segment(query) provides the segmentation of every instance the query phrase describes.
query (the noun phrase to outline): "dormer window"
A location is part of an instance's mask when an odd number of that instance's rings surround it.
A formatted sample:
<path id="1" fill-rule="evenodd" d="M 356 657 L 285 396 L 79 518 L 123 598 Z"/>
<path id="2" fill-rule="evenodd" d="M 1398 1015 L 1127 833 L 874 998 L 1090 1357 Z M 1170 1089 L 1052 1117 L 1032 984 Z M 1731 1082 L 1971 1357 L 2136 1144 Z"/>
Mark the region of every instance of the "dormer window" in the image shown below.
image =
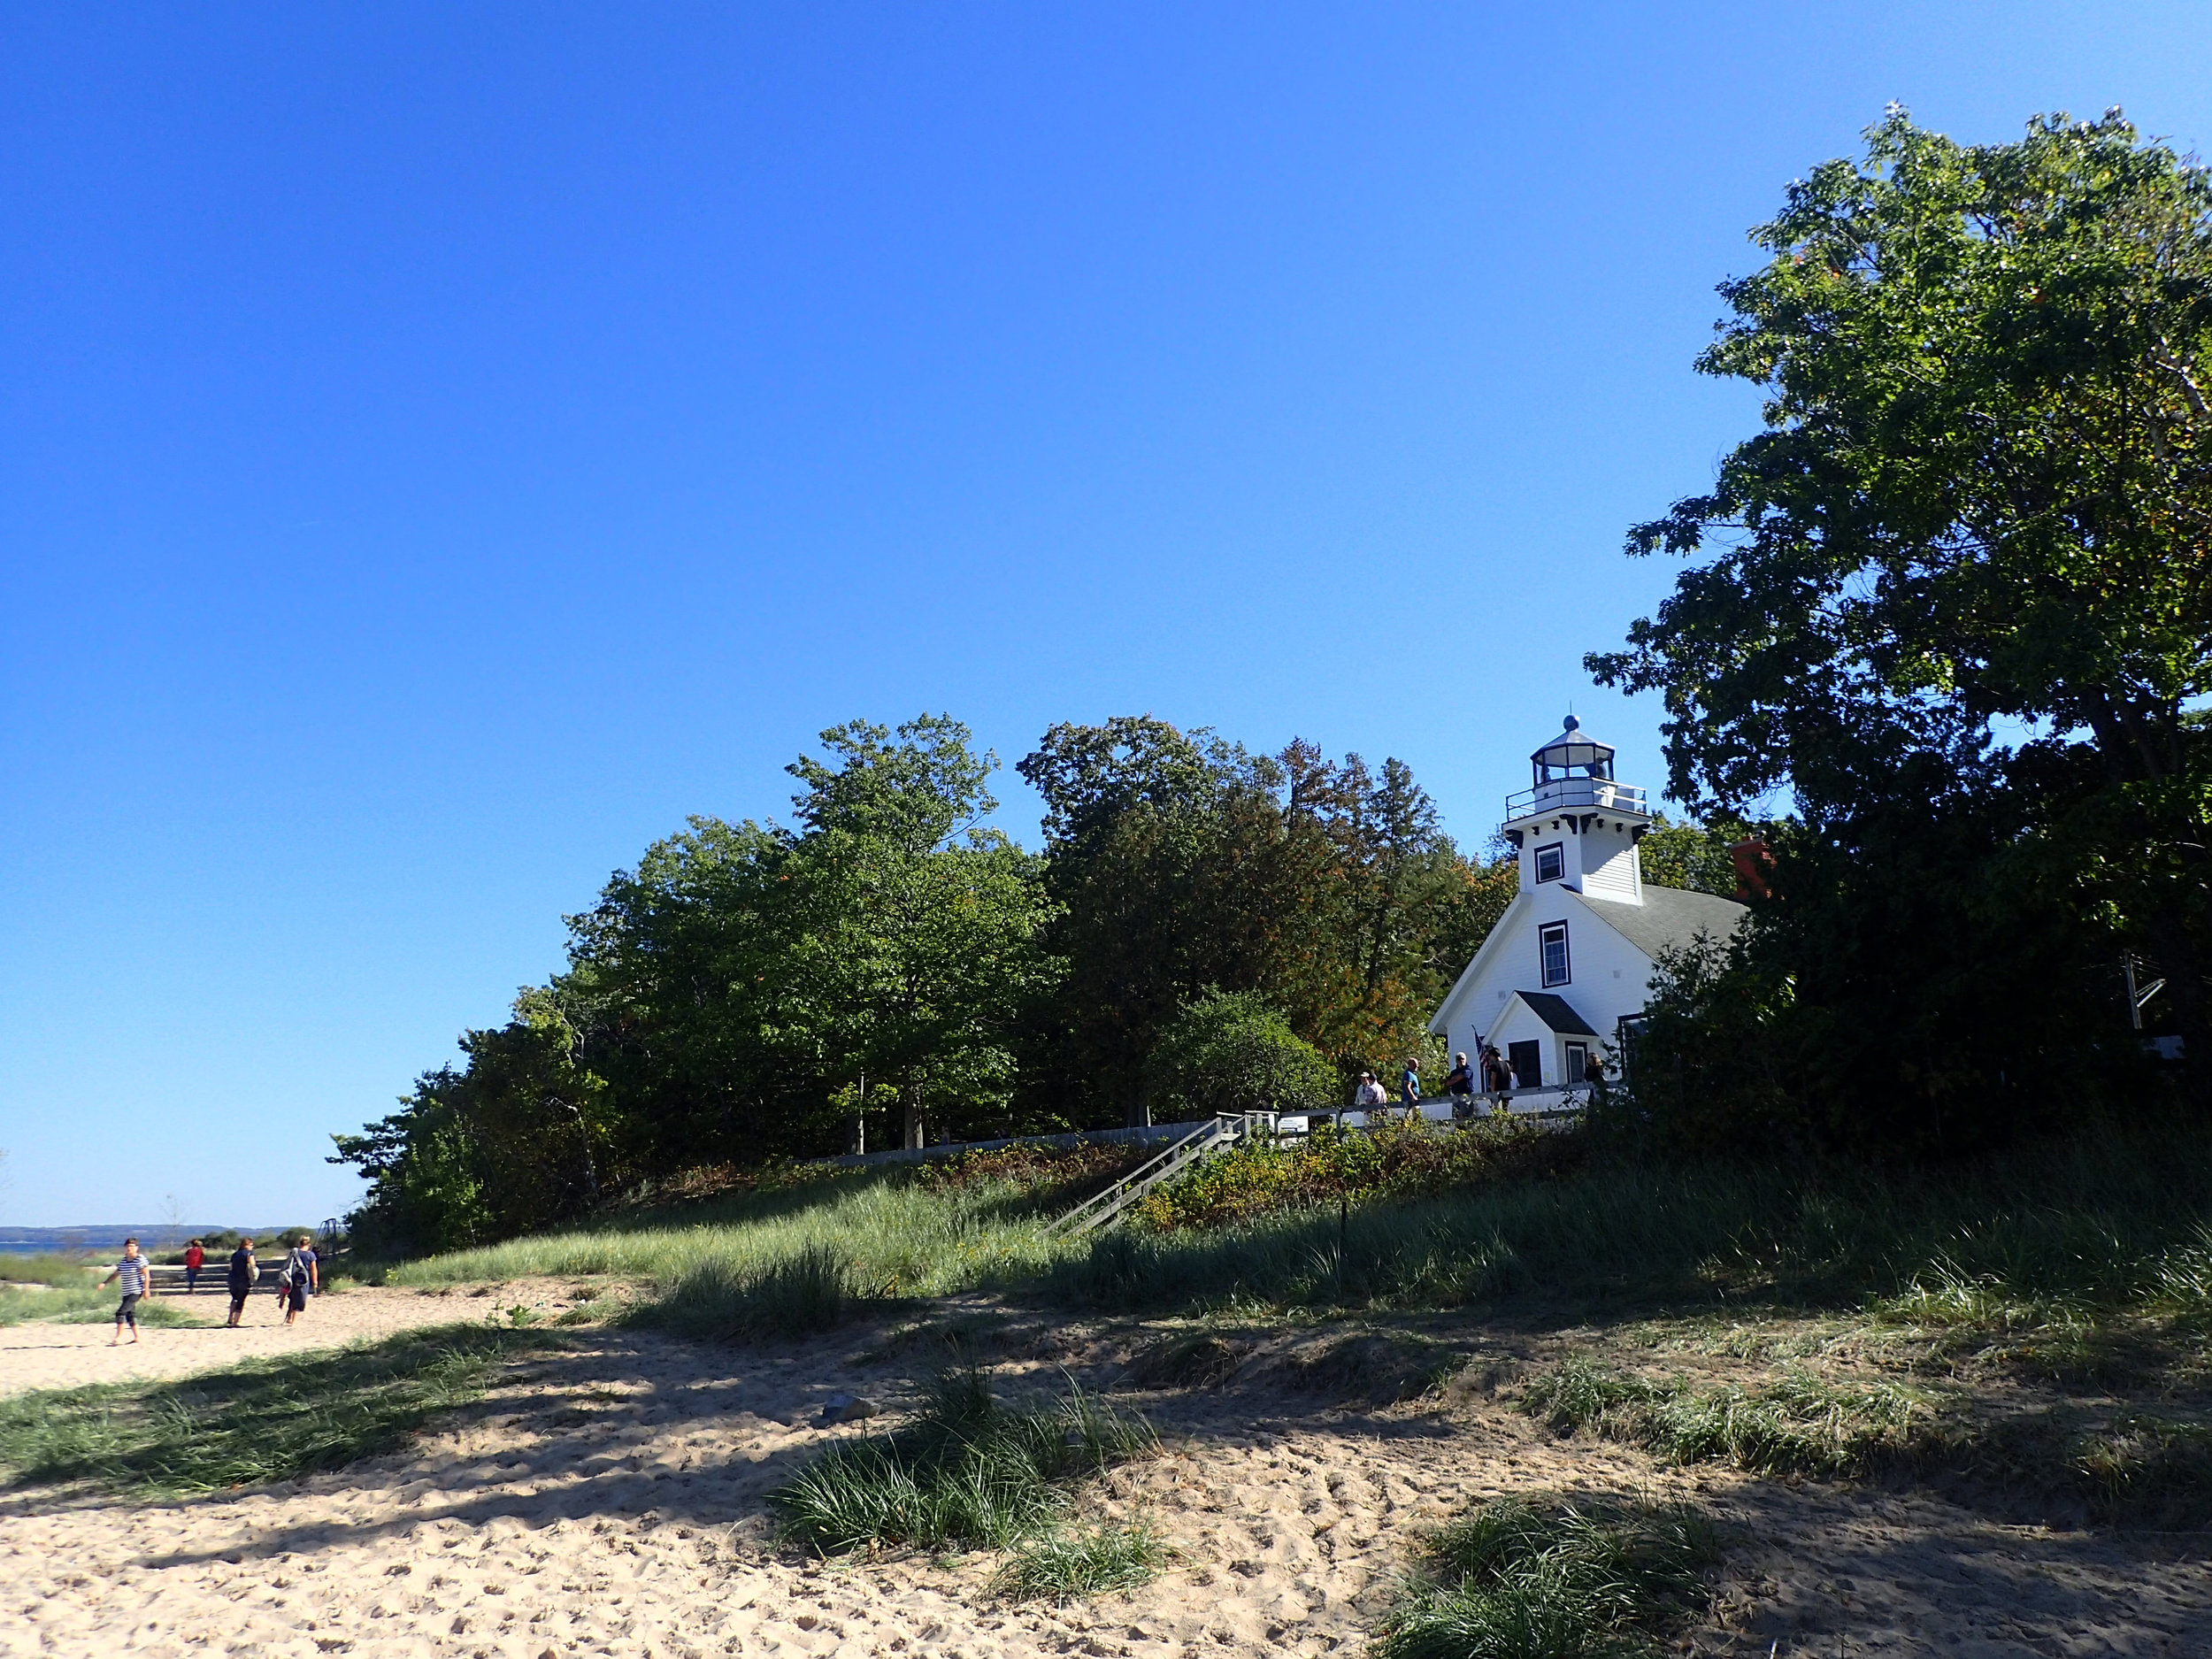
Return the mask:
<path id="1" fill-rule="evenodd" d="M 1567 924 L 1561 922 L 1544 926 L 1540 931 L 1540 953 L 1542 985 L 1547 988 L 1567 985 L 1571 981 Z"/>
<path id="2" fill-rule="evenodd" d="M 1539 883 L 1561 879 L 1563 876 L 1563 843 L 1552 843 L 1537 849 L 1535 852 L 1535 879 Z"/>

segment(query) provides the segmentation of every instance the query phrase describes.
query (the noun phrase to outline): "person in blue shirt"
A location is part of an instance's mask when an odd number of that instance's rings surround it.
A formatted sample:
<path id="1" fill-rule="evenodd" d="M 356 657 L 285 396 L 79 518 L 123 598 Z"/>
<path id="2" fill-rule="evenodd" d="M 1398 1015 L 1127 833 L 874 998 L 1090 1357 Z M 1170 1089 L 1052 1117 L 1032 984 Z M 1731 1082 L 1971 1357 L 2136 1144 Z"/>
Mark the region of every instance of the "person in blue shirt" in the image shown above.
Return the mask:
<path id="1" fill-rule="evenodd" d="M 1402 1106 L 1409 1118 L 1417 1115 L 1421 1094 L 1421 1086 L 1417 1064 L 1413 1060 L 1407 1060 L 1402 1073 L 1400 1091 Z"/>

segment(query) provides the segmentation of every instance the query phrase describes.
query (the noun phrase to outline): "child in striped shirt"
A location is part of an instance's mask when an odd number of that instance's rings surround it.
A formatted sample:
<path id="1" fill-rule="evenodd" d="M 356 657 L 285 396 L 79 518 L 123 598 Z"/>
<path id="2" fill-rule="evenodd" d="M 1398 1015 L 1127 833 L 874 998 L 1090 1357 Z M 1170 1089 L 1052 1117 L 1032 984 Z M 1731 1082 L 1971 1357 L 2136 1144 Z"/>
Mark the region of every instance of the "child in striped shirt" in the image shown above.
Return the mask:
<path id="1" fill-rule="evenodd" d="M 119 1344 L 124 1326 L 127 1322 L 134 1344 L 140 1340 L 135 1309 L 142 1297 L 150 1294 L 150 1279 L 146 1259 L 140 1255 L 136 1239 L 126 1239 L 123 1257 L 102 1283 L 103 1286 L 119 1279 L 121 1297 L 115 1318 L 115 1333 L 110 1346 Z"/>

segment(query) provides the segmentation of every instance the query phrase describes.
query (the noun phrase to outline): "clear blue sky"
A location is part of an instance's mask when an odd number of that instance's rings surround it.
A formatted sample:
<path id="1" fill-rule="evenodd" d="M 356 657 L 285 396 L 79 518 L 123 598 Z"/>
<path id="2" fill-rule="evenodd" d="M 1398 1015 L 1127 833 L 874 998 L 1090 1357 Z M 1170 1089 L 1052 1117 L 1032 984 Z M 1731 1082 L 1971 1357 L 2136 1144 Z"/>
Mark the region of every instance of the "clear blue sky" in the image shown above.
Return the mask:
<path id="1" fill-rule="evenodd" d="M 2212 15 L 2200 4 L 1817 4 L 583 7 L 532 4 L 97 8 L 10 4 L 0 13 L 0 1144 L 10 1147 L 0 1224 L 151 1219 L 172 1193 L 196 1221 L 267 1224 L 337 1212 L 357 1190 L 323 1155 L 560 960 L 561 917 L 685 815 L 782 812 L 785 763 L 831 722 L 949 710 L 1010 763 L 1052 722 L 1146 710 L 1271 749 L 1292 738 L 1408 760 L 1472 845 L 1568 702 L 1655 784 L 1657 710 L 1592 690 L 1578 665 L 1662 593 L 1670 570 L 1621 558 L 1623 528 L 1697 488 L 1756 417 L 1752 395 L 1691 374 L 1723 278 L 1754 263 L 1743 234 L 1809 165 L 1850 150 L 1891 98 L 1959 137 L 2007 139 L 2032 111 L 2115 104 L 2191 149 L 2212 138 Z M 1007 777 L 1007 827 L 1034 842 L 1035 804 Z"/>

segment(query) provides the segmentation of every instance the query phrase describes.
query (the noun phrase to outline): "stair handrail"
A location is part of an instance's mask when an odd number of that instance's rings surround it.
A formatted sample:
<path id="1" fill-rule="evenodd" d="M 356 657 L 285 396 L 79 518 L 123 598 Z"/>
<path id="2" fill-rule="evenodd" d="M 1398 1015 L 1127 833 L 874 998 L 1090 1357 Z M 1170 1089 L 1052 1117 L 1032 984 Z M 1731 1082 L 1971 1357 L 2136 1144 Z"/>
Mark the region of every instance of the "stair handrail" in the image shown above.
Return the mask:
<path id="1" fill-rule="evenodd" d="M 1271 1110 L 1216 1114 L 1213 1119 L 1172 1144 L 1152 1159 L 1080 1204 L 1046 1223 L 1037 1236 L 1043 1240 L 1104 1225 L 1153 1187 L 1221 1146 L 1240 1141 L 1253 1134 L 1260 1119 L 1270 1133 L 1274 1131 L 1279 1114 Z"/>
<path id="2" fill-rule="evenodd" d="M 1180 1138 L 1128 1175 L 1119 1179 L 1082 1203 L 1048 1222 L 1041 1231 L 1041 1236 L 1048 1237 L 1063 1227 L 1071 1225 L 1093 1207 L 1110 1199 L 1121 1188 L 1152 1171 L 1201 1139 L 1216 1132 L 1218 1124 L 1210 1120 Z"/>

